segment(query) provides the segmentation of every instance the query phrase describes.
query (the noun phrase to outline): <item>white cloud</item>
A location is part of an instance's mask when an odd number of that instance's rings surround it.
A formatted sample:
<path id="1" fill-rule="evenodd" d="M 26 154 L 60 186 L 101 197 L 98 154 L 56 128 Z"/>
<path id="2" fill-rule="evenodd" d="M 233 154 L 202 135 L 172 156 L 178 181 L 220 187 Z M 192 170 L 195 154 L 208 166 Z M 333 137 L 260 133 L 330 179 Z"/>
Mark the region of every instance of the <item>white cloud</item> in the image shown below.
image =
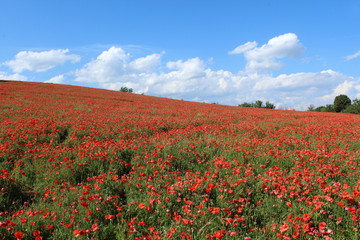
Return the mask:
<path id="1" fill-rule="evenodd" d="M 136 59 L 133 61 L 129 63 L 129 67 L 136 71 L 145 72 L 146 70 L 146 72 L 154 70 L 154 67 L 158 66 L 160 64 L 161 56 L 160 54 L 152 54 L 145 57 L 143 57 Z"/>
<path id="2" fill-rule="evenodd" d="M 235 49 L 229 52 L 229 54 L 240 54 L 244 52 L 248 51 L 256 47 L 259 44 L 255 41 L 251 42 L 248 42 L 235 48 Z"/>
<path id="3" fill-rule="evenodd" d="M 348 61 L 354 59 L 360 56 L 360 51 L 356 52 L 355 54 L 347 56 L 344 58 Z"/>
<path id="4" fill-rule="evenodd" d="M 130 59 L 130 55 L 120 48 L 113 47 L 103 52 L 95 59 L 86 64 L 82 69 L 75 71 L 75 80 L 79 82 L 92 83 L 96 83 L 103 87 L 108 89 L 117 90 L 124 86 L 133 88 L 136 92 L 140 93 L 144 92 L 149 94 L 183 98 L 180 95 L 189 96 L 193 94 L 198 94 L 203 95 L 202 91 L 208 96 L 212 94 L 216 95 L 228 91 L 228 86 L 232 85 L 233 77 L 232 73 L 223 70 L 216 72 L 206 67 L 204 61 L 196 57 L 186 60 L 170 61 L 165 64 L 168 71 L 164 72 L 160 72 L 161 66 L 161 54 L 153 54 L 143 57 L 135 59 Z"/>
<path id="5" fill-rule="evenodd" d="M 11 80 L 26 81 L 27 79 L 27 77 L 19 74 L 17 73 L 11 75 L 7 75 L 9 74 L 5 72 L 0 72 L 0 80 Z"/>
<path id="6" fill-rule="evenodd" d="M 335 89 L 333 89 L 332 93 L 320 97 L 320 99 L 329 102 L 333 102 L 336 96 L 340 95 L 341 94 L 349 95 L 357 97 L 359 93 L 359 89 L 356 88 L 360 85 L 356 81 L 352 80 L 345 80 L 344 82 L 339 84 Z M 354 86 L 357 84 L 358 84 L 358 86 Z"/>
<path id="7" fill-rule="evenodd" d="M 121 81 L 122 75 L 124 75 L 126 72 L 128 64 L 129 54 L 120 48 L 112 47 L 108 50 L 103 52 L 95 59 L 86 64 L 85 67 L 75 72 L 76 79 L 74 80 L 81 82 L 86 82 L 88 83 L 93 82 L 97 83 L 112 82 Z"/>
<path id="8" fill-rule="evenodd" d="M 205 65 L 203 61 L 196 57 L 188 60 L 184 62 L 181 60 L 179 60 L 175 62 L 169 62 L 166 64 L 169 69 L 175 69 L 176 71 L 171 72 L 167 74 L 166 75 L 170 77 L 174 77 L 183 79 L 188 80 L 193 78 L 197 78 L 201 77 L 205 75 L 204 71 L 205 69 Z"/>
<path id="9" fill-rule="evenodd" d="M 70 51 L 67 49 L 57 49 L 59 50 L 54 50 L 38 52 L 28 51 L 22 51 L 17 54 L 14 59 L 3 63 L 12 69 L 15 73 L 20 73 L 26 70 L 38 72 L 43 72 L 69 61 L 74 63 L 80 61 L 80 56 L 72 54 L 66 54 Z"/>
<path id="10" fill-rule="evenodd" d="M 304 72 L 274 76 L 269 72 L 260 71 L 266 69 L 270 70 L 276 68 L 273 67 L 282 63 L 277 60 L 284 57 L 298 57 L 304 49 L 295 34 L 285 34 L 269 40 L 267 44 L 260 47 L 249 43 L 233 52 L 243 52 L 248 61 L 247 70 L 234 73 L 223 70 L 214 71 L 203 60 L 197 57 L 184 60 L 170 61 L 166 63 L 161 63 L 161 54 L 153 54 L 143 57 L 132 59 L 129 53 L 120 48 L 113 47 L 103 52 L 95 59 L 90 61 L 81 69 L 75 71 L 75 80 L 80 82 L 97 83 L 101 87 L 108 89 L 117 90 L 124 86 L 131 88 L 138 93 L 189 100 L 197 99 L 202 102 L 218 102 L 224 104 L 236 105 L 245 101 L 254 101 L 258 99 L 272 102 L 279 106 L 304 110 L 312 103 L 317 106 L 332 103 L 335 96 L 341 93 L 348 93 L 350 98 L 354 98 L 360 94 L 360 80 L 356 80 L 352 77 L 330 70 L 318 72 Z"/>
<path id="11" fill-rule="evenodd" d="M 316 89 L 332 87 L 337 83 L 339 79 L 346 79 L 346 76 L 332 70 L 327 70 L 316 73 L 297 73 L 286 75 L 287 74 L 282 74 L 276 77 L 266 77 L 266 75 L 261 75 L 262 79 L 256 82 L 254 89 L 262 91 L 268 91 L 274 89 L 285 91 L 297 91 L 306 88 L 318 88 Z"/>
<path id="12" fill-rule="evenodd" d="M 287 57 L 291 58 L 295 58 L 301 55 L 304 50 L 304 48 L 298 39 L 296 34 L 292 33 L 288 33 L 273 38 L 269 40 L 267 44 L 265 44 L 260 47 L 255 47 L 257 42 L 249 42 L 236 48 L 229 53 L 234 54 L 243 53 L 247 61 L 246 70 L 250 72 L 256 72 L 264 70 L 274 70 L 282 68 L 284 66 L 282 62 L 276 60 L 278 59 Z"/>
<path id="13" fill-rule="evenodd" d="M 55 83 L 57 84 L 64 83 L 65 78 L 63 74 L 56 76 L 44 82 L 47 83 Z"/>
<path id="14" fill-rule="evenodd" d="M 252 78 L 255 83 L 252 89 L 253 94 L 259 96 L 263 96 L 267 99 L 272 98 L 286 106 L 293 106 L 299 110 L 305 110 L 310 104 L 321 105 L 332 103 L 335 97 L 340 94 L 349 94 L 350 97 L 355 97 L 359 91 L 354 88 L 356 84 L 356 80 L 352 77 L 330 70 L 311 73 L 297 73 L 286 75 L 285 73 L 275 77 L 268 75 L 260 75 Z"/>

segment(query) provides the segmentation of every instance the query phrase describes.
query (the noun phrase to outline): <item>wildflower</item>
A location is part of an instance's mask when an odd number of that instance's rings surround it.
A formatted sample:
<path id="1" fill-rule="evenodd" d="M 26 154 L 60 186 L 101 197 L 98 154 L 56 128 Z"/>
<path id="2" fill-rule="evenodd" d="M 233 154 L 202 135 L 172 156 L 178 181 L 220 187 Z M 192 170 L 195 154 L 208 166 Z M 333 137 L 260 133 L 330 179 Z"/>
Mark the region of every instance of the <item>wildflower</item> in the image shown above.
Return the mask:
<path id="1" fill-rule="evenodd" d="M 15 232 L 14 235 L 16 238 L 16 240 L 21 240 L 23 238 L 24 234 L 21 232 Z"/>
<path id="2" fill-rule="evenodd" d="M 91 228 L 93 231 L 94 232 L 99 231 L 100 230 L 98 226 L 98 224 L 93 224 Z"/>
<path id="3" fill-rule="evenodd" d="M 320 222 L 319 224 L 319 228 L 320 230 L 324 230 L 325 229 L 327 224 L 324 222 Z"/>
<path id="4" fill-rule="evenodd" d="M 288 225 L 285 221 L 283 224 L 283 225 L 280 226 L 280 230 L 282 233 L 285 232 L 289 229 Z"/>
<path id="5" fill-rule="evenodd" d="M 83 236 L 87 235 L 86 234 L 84 229 L 80 230 L 74 230 L 74 233 L 75 237 Z"/>
<path id="6" fill-rule="evenodd" d="M 116 216 L 108 214 L 104 216 L 106 217 L 105 218 L 111 221 L 116 218 L 114 217 Z"/>

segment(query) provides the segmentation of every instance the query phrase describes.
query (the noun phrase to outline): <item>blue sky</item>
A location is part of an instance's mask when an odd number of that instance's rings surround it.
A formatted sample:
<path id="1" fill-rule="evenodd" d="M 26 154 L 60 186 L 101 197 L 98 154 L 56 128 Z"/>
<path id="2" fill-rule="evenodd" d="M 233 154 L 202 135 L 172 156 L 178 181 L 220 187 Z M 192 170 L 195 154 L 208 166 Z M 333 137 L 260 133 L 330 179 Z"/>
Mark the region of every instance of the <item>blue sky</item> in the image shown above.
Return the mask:
<path id="1" fill-rule="evenodd" d="M 203 102 L 214 102 L 231 105 L 236 105 L 245 101 L 266 100 L 273 102 L 280 108 L 306 109 L 311 103 L 316 106 L 332 103 L 335 95 L 346 94 L 353 99 L 360 96 L 360 9 L 360 2 L 355 0 L 335 1 L 284 1 L 280 0 L 268 1 L 253 0 L 245 1 L 160 1 L 109 1 L 45 1 L 5 0 L 1 3 L 0 28 L 0 79 L 61 83 L 118 90 L 123 86 L 132 87 L 136 93 Z"/>

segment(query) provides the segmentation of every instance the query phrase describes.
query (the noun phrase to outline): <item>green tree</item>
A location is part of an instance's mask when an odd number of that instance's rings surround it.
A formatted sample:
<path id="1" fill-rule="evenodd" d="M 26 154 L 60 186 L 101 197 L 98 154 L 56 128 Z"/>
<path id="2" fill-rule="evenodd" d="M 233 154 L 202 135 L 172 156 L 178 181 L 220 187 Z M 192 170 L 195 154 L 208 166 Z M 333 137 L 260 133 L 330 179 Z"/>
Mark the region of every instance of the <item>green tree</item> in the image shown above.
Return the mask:
<path id="1" fill-rule="evenodd" d="M 327 104 L 325 107 L 325 112 L 335 112 L 335 109 L 333 104 Z"/>
<path id="2" fill-rule="evenodd" d="M 320 106 L 316 108 L 315 107 L 315 111 L 320 112 L 325 112 L 325 106 Z"/>
<path id="3" fill-rule="evenodd" d="M 335 112 L 340 112 L 344 110 L 350 105 L 351 105 L 351 101 L 349 97 L 346 95 L 343 94 L 336 96 L 334 100 L 334 108 Z"/>
<path id="4" fill-rule="evenodd" d="M 237 105 L 240 107 L 253 107 L 253 103 L 244 102 L 244 103 Z"/>
<path id="5" fill-rule="evenodd" d="M 342 111 L 343 113 L 347 113 L 360 114 L 360 100 L 356 98 L 352 101 L 353 103 L 352 104 L 347 107 L 347 108 Z"/>
<path id="6" fill-rule="evenodd" d="M 360 106 L 358 106 L 353 104 L 351 105 L 350 105 L 345 109 L 341 112 L 346 113 L 360 114 Z"/>
<path id="7" fill-rule="evenodd" d="M 254 103 L 254 107 L 257 108 L 262 108 L 262 103 L 264 103 L 260 100 L 258 100 Z"/>
<path id="8" fill-rule="evenodd" d="M 133 89 L 132 88 L 122 87 L 120 88 L 120 92 L 125 92 L 132 93 L 133 91 Z"/>
<path id="9" fill-rule="evenodd" d="M 353 100 L 353 104 L 351 105 L 360 106 L 360 100 L 356 98 Z"/>
<path id="10" fill-rule="evenodd" d="M 275 109 L 275 105 L 274 104 L 269 102 L 270 101 L 266 101 L 265 106 L 265 108 L 270 109 Z"/>

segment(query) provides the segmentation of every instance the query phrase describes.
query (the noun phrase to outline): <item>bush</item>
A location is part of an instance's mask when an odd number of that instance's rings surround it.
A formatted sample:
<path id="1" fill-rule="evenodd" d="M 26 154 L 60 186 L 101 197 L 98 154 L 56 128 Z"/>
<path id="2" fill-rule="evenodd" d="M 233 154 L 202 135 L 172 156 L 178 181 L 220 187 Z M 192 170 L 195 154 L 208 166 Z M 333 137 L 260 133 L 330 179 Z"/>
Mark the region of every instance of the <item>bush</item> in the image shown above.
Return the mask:
<path id="1" fill-rule="evenodd" d="M 360 114 L 360 106 L 356 105 L 349 105 L 349 106 L 341 112 L 346 113 Z"/>

